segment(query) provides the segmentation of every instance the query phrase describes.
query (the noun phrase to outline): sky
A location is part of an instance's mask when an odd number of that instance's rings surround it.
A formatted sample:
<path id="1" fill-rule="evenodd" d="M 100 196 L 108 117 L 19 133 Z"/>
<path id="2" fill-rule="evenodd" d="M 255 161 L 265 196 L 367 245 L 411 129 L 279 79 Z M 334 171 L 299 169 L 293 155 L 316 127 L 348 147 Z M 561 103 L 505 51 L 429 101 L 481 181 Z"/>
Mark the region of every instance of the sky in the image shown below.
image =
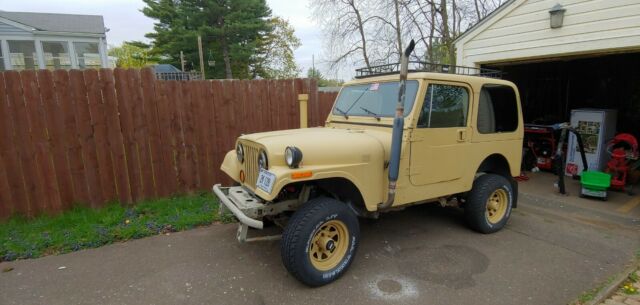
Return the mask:
<path id="1" fill-rule="evenodd" d="M 79 14 L 102 15 L 105 21 L 105 26 L 110 29 L 107 35 L 107 42 L 111 45 L 120 45 L 123 41 L 136 40 L 146 41 L 145 34 L 153 31 L 153 20 L 143 15 L 140 11 L 144 6 L 143 0 L 0 0 L 0 10 L 11 11 L 38 12 Z M 312 64 L 312 58 L 315 54 L 315 66 L 321 70 L 324 74 L 330 77 L 320 63 L 320 57 L 322 49 L 322 34 L 311 16 L 311 12 L 308 7 L 311 0 L 266 0 L 272 11 L 273 15 L 282 17 L 288 20 L 295 29 L 297 37 L 301 38 L 302 46 L 295 51 L 296 61 L 303 71 L 302 75 L 306 75 L 306 71 Z M 349 78 L 349 75 L 342 75 L 341 78 Z"/>

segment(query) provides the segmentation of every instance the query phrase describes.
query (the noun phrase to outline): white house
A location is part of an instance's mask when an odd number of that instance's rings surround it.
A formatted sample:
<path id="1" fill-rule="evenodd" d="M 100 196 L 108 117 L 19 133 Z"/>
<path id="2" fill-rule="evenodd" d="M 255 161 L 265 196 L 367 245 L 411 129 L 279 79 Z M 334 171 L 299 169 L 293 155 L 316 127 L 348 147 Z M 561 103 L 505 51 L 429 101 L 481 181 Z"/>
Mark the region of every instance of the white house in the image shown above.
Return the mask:
<path id="1" fill-rule="evenodd" d="M 77 69 L 110 67 L 107 55 L 106 30 L 102 16 L 20 12 L 14 12 L 0 11 L 0 70 L 51 69 Z"/>
<path id="2" fill-rule="evenodd" d="M 555 58 L 573 55 L 591 55 L 640 50 L 640 1 L 636 0 L 510 0 L 457 39 L 456 44 L 458 64 L 472 66 L 518 61 L 526 61 Z M 550 26 L 550 10 L 559 3 L 564 12 L 563 25 L 555 29 Z"/>
<path id="3" fill-rule="evenodd" d="M 518 85 L 524 108 L 525 119 L 529 122 L 549 123 L 567 121 L 571 109 L 586 107 L 618 109 L 618 130 L 640 134 L 637 124 L 640 120 L 640 0 L 510 0 L 459 37 L 455 42 L 457 64 L 501 70 L 504 78 L 512 81 Z"/>

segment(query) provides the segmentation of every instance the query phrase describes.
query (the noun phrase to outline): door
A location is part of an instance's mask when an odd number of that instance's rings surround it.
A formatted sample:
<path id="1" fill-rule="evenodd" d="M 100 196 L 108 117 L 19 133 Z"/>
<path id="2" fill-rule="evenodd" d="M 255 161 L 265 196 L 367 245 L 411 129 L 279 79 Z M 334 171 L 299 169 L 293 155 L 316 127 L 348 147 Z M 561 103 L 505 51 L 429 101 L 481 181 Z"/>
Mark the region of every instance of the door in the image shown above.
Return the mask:
<path id="1" fill-rule="evenodd" d="M 412 132 L 410 148 L 410 180 L 413 185 L 425 185 L 461 179 L 466 165 L 465 154 L 469 148 L 469 139 L 471 131 L 469 127 L 469 109 L 472 91 L 468 86 L 457 83 L 429 83 L 416 127 Z"/>

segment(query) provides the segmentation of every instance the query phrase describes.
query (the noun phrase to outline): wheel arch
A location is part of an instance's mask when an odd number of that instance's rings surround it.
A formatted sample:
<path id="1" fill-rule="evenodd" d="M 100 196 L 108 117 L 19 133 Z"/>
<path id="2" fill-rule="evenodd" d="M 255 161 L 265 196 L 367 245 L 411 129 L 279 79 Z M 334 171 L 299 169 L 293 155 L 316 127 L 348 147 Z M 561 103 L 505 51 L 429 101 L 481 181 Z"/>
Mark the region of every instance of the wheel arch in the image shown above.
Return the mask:
<path id="1" fill-rule="evenodd" d="M 360 212 L 367 211 L 364 197 L 359 187 L 352 181 L 344 177 L 333 177 L 315 180 L 317 187 L 339 200 L 346 203 L 356 209 L 356 214 L 361 214 Z"/>
<path id="2" fill-rule="evenodd" d="M 488 173 L 497 174 L 502 176 L 507 179 L 510 183 L 514 192 L 514 197 L 513 208 L 517 207 L 518 189 L 518 185 L 516 180 L 512 177 L 511 170 L 509 163 L 505 157 L 501 154 L 496 153 L 486 157 L 480 164 L 476 172 L 478 174 L 484 173 Z"/>
<path id="3" fill-rule="evenodd" d="M 360 217 L 368 212 L 363 194 L 360 187 L 353 181 L 346 177 L 335 176 L 333 177 L 329 177 L 301 182 L 297 182 L 296 184 L 303 183 L 313 185 L 316 189 L 316 196 L 325 196 L 334 198 L 349 205 Z"/>
<path id="4" fill-rule="evenodd" d="M 501 175 L 507 177 L 511 177 L 511 171 L 510 166 L 506 158 L 500 154 L 496 153 L 486 157 L 480 164 L 478 168 L 477 173 L 492 173 Z"/>

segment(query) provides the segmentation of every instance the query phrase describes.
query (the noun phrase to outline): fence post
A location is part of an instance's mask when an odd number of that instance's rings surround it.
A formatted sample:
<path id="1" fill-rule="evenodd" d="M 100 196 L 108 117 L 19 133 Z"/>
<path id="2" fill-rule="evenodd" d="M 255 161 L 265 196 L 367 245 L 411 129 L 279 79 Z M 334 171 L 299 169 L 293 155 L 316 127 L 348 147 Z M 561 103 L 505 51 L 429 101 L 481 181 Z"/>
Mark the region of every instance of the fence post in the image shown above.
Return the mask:
<path id="1" fill-rule="evenodd" d="M 300 128 L 307 128 L 308 126 L 308 115 L 307 113 L 308 103 L 309 98 L 308 94 L 298 94 L 298 99 L 300 106 Z"/>

